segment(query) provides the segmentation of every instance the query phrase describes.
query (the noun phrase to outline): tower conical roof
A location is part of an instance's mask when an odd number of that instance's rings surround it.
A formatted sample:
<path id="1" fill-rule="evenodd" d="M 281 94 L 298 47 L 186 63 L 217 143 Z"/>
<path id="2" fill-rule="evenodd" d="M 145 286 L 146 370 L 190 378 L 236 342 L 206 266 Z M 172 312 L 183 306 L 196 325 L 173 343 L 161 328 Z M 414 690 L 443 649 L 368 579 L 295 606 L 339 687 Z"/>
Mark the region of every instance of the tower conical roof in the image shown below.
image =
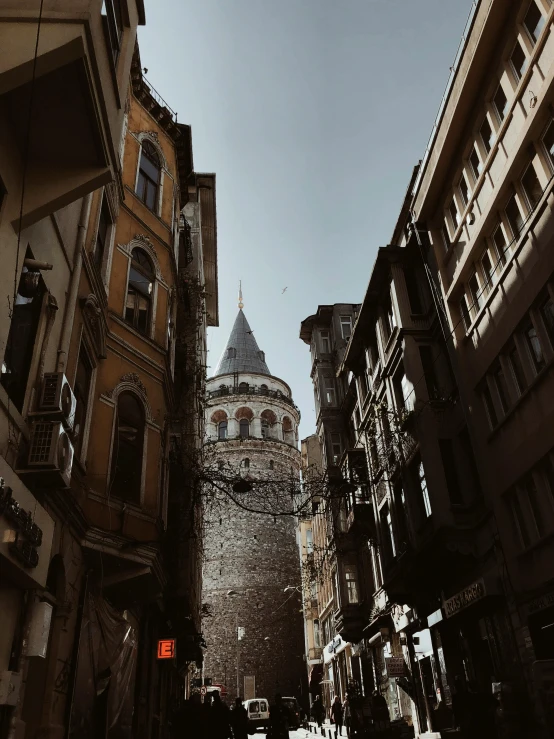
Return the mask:
<path id="1" fill-rule="evenodd" d="M 223 354 L 215 371 L 214 376 L 233 373 L 248 372 L 271 375 L 265 360 L 264 352 L 260 351 L 256 340 L 242 309 L 240 308 Z"/>

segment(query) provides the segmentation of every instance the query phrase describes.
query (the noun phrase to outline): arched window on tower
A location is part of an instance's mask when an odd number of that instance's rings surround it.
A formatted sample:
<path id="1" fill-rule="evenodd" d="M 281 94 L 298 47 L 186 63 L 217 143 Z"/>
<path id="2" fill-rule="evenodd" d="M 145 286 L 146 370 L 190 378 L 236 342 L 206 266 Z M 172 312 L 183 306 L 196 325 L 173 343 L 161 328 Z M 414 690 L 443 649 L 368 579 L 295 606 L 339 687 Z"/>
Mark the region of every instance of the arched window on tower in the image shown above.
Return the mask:
<path id="1" fill-rule="evenodd" d="M 249 469 L 250 465 L 250 461 L 249 458 L 244 458 L 242 462 L 242 466 L 247 469 Z"/>
<path id="2" fill-rule="evenodd" d="M 248 383 L 244 382 L 241 382 L 239 385 L 239 392 L 242 393 L 248 393 L 249 389 L 249 387 Z"/>
<path id="3" fill-rule="evenodd" d="M 218 424 L 218 439 L 226 439 L 227 437 L 228 429 L 228 425 L 226 420 L 222 421 Z"/>
<path id="4" fill-rule="evenodd" d="M 274 469 L 274 462 L 275 461 L 271 460 L 269 462 L 269 469 L 272 470 Z"/>
<path id="5" fill-rule="evenodd" d="M 263 394 L 267 394 L 268 390 L 268 386 L 265 384 L 261 384 L 260 387 L 260 392 Z"/>
<path id="6" fill-rule="evenodd" d="M 248 420 L 244 418 L 240 420 L 239 428 L 240 432 L 240 437 L 243 438 L 248 438 L 249 434 L 250 424 Z"/>
<path id="7" fill-rule="evenodd" d="M 269 438 L 270 434 L 270 426 L 269 422 L 265 419 L 261 419 L 261 433 L 263 438 Z"/>

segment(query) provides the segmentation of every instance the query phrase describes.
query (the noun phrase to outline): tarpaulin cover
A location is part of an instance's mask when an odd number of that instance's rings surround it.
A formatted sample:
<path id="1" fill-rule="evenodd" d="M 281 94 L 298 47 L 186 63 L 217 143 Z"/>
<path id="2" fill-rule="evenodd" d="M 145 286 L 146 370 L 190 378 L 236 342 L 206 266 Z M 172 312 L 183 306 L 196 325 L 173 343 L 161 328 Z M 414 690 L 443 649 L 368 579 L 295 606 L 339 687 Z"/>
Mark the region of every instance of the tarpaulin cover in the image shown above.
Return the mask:
<path id="1" fill-rule="evenodd" d="M 137 630 L 100 595 L 89 592 L 85 602 L 79 652 L 74 699 L 69 736 L 78 739 L 87 739 L 107 736 L 111 739 L 131 739 L 134 696 L 134 686 L 137 651 Z"/>

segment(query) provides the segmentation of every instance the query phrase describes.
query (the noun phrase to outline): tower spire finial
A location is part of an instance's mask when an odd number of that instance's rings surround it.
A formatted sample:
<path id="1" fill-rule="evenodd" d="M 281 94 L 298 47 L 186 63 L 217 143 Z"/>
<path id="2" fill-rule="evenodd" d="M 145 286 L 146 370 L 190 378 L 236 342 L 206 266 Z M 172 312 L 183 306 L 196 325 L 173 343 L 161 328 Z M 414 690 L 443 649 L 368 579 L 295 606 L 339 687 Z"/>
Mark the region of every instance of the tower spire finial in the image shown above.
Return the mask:
<path id="1" fill-rule="evenodd" d="M 242 310 L 244 306 L 243 304 L 242 289 L 241 285 L 241 281 L 239 279 L 239 297 L 238 306 L 240 310 Z"/>

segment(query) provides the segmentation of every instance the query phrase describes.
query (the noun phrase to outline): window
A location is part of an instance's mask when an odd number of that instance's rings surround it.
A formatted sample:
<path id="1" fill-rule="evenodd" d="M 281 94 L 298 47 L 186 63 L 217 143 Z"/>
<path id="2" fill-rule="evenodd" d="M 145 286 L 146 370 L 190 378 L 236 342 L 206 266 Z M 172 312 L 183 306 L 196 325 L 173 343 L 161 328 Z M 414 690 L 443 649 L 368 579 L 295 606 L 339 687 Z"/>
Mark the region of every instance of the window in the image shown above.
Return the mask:
<path id="1" fill-rule="evenodd" d="M 541 305 L 539 310 L 541 315 L 552 346 L 554 349 L 554 302 L 550 296 L 548 296 Z"/>
<path id="2" fill-rule="evenodd" d="M 554 122 L 551 122 L 548 127 L 543 137 L 543 142 L 551 162 L 554 166 Z"/>
<path id="3" fill-rule="evenodd" d="M 449 234 L 446 225 L 441 226 L 441 234 L 443 242 L 444 247 L 447 252 L 450 247 L 451 247 L 451 242 Z"/>
<path id="4" fill-rule="evenodd" d="M 342 453 L 342 448 L 341 437 L 340 433 L 331 433 L 330 436 L 332 455 L 332 464 L 336 465 L 339 461 Z"/>
<path id="5" fill-rule="evenodd" d="M 314 550 L 313 545 L 313 533 L 312 529 L 307 529 L 306 532 L 306 550 L 307 554 L 311 554 Z"/>
<path id="6" fill-rule="evenodd" d="M 269 468 L 270 470 L 274 470 L 274 462 L 275 461 L 271 460 L 269 462 Z"/>
<path id="7" fill-rule="evenodd" d="M 495 135 L 491 127 L 487 117 L 485 117 L 480 129 L 480 136 L 484 147 L 488 155 L 491 150 L 495 140 Z"/>
<path id="8" fill-rule="evenodd" d="M 489 252 L 485 251 L 481 261 L 482 268 L 484 273 L 486 286 L 491 287 L 495 284 L 496 278 L 495 267 L 493 267 L 490 257 Z"/>
<path id="9" fill-rule="evenodd" d="M 509 248 L 501 225 L 498 225 L 492 236 L 492 240 L 494 244 L 497 251 L 499 261 L 502 266 L 506 263 L 506 254 Z"/>
<path id="10" fill-rule="evenodd" d="M 515 532 L 517 537 L 520 541 L 524 548 L 527 548 L 531 543 L 526 521 L 523 514 L 517 490 L 512 490 L 507 499 L 507 500 Z"/>
<path id="11" fill-rule="evenodd" d="M 269 422 L 265 419 L 261 419 L 261 432 L 262 438 L 269 438 L 270 434 L 270 426 Z"/>
<path id="12" fill-rule="evenodd" d="M 344 569 L 346 586 L 347 603 L 350 605 L 359 604 L 359 596 L 357 578 L 357 568 L 352 565 L 345 565 Z"/>
<path id="13" fill-rule="evenodd" d="M 395 378 L 396 392 L 399 407 L 409 411 L 413 409 L 414 397 L 413 386 L 406 376 L 404 371 Z"/>
<path id="14" fill-rule="evenodd" d="M 244 458 L 242 461 L 242 465 L 245 469 L 249 469 L 250 467 L 250 462 L 249 458 Z"/>
<path id="15" fill-rule="evenodd" d="M 410 304 L 411 312 L 415 314 L 419 314 L 423 313 L 423 309 L 422 304 L 417 277 L 414 269 L 404 269 L 404 274 L 407 292 Z"/>
<path id="16" fill-rule="evenodd" d="M 248 393 L 249 391 L 249 384 L 245 382 L 241 382 L 239 385 L 239 393 Z"/>
<path id="17" fill-rule="evenodd" d="M 521 184 L 526 196 L 531 210 L 533 210 L 541 199 L 543 192 L 542 187 L 538 179 L 534 166 L 531 163 L 526 170 L 521 180 Z"/>
<path id="18" fill-rule="evenodd" d="M 333 406 L 336 405 L 336 401 L 335 382 L 333 376 L 327 376 L 323 378 L 324 380 L 324 387 L 326 404 L 329 406 Z"/>
<path id="19" fill-rule="evenodd" d="M 222 440 L 227 439 L 228 429 L 228 423 L 226 420 L 224 421 L 219 422 L 218 427 L 218 439 Z"/>
<path id="20" fill-rule="evenodd" d="M 435 360 L 431 346 L 420 346 L 419 351 L 429 399 L 434 399 L 440 397 L 440 391 L 435 368 Z"/>
<path id="21" fill-rule="evenodd" d="M 465 178 L 463 174 L 458 184 L 458 189 L 464 208 L 466 208 L 469 202 L 470 196 L 469 189 Z"/>
<path id="22" fill-rule="evenodd" d="M 469 158 L 469 162 L 471 167 L 473 176 L 475 181 L 477 181 L 481 173 L 482 169 L 482 164 L 479 155 L 475 146 L 474 146 L 472 150 L 471 154 Z"/>
<path id="23" fill-rule="evenodd" d="M 527 59 L 519 41 L 517 41 L 515 45 L 514 49 L 510 58 L 511 65 L 515 76 L 518 81 L 522 78 L 527 68 Z"/>
<path id="24" fill-rule="evenodd" d="M 154 282 L 154 271 L 150 259 L 142 249 L 134 248 L 132 253 L 125 311 L 125 320 L 143 333 L 148 333 L 150 324 L 153 286 Z"/>
<path id="25" fill-rule="evenodd" d="M 363 403 L 369 392 L 369 385 L 367 373 L 363 370 L 359 378 L 360 398 Z"/>
<path id="26" fill-rule="evenodd" d="M 386 322 L 387 338 L 390 338 L 397 324 L 392 301 L 392 297 L 390 294 L 385 309 L 385 316 Z"/>
<path id="27" fill-rule="evenodd" d="M 468 331 L 471 324 L 471 319 L 468 307 L 467 298 L 464 294 L 459 302 L 460 313 L 466 332 Z"/>
<path id="28" fill-rule="evenodd" d="M 104 256 L 106 252 L 108 241 L 109 229 L 111 225 L 111 217 L 106 199 L 104 196 L 101 206 L 96 241 L 94 247 L 93 258 L 95 263 L 99 270 L 101 270 L 104 262 Z"/>
<path id="29" fill-rule="evenodd" d="M 492 376 L 494 380 L 498 396 L 503 413 L 506 414 L 510 406 L 508 389 L 504 372 L 499 361 L 492 369 Z"/>
<path id="30" fill-rule="evenodd" d="M 158 195 L 160 182 L 161 166 L 159 155 L 154 146 L 150 141 L 144 140 L 142 146 L 137 187 L 137 195 L 150 210 L 156 212 L 158 205 Z"/>
<path id="31" fill-rule="evenodd" d="M 519 396 L 521 395 L 527 386 L 527 383 L 519 352 L 514 342 L 508 350 L 508 357 L 516 390 Z"/>
<path id="32" fill-rule="evenodd" d="M 102 14 L 108 38 L 114 64 L 116 64 L 121 50 L 121 41 L 123 33 L 123 18 L 122 13 L 121 0 L 103 0 Z"/>
<path id="33" fill-rule="evenodd" d="M 483 304 L 483 294 L 479 284 L 477 273 L 474 273 L 469 280 L 468 285 L 470 292 L 472 303 L 472 309 L 475 315 L 477 314 L 481 308 Z"/>
<path id="34" fill-rule="evenodd" d="M 534 1 L 532 1 L 524 20 L 524 25 L 534 43 L 538 41 L 545 24 L 545 19 Z"/>
<path id="35" fill-rule="evenodd" d="M 432 512 L 427 484 L 423 464 L 420 460 L 417 470 L 417 475 L 423 506 L 424 511 L 427 518 L 431 516 Z"/>
<path id="36" fill-rule="evenodd" d="M 75 380 L 73 389 L 76 400 L 75 420 L 74 431 L 74 446 L 76 455 L 80 458 L 82 450 L 85 427 L 87 416 L 92 375 L 92 365 L 83 343 L 79 351 Z"/>
<path id="37" fill-rule="evenodd" d="M 450 501 L 454 505 L 460 505 L 464 502 L 460 485 L 460 479 L 458 474 L 454 450 L 454 445 L 452 439 L 439 439 L 439 445 Z"/>
<path id="38" fill-rule="evenodd" d="M 535 327 L 531 321 L 524 326 L 523 331 L 535 369 L 538 373 L 545 365 L 545 359 L 541 343 L 536 331 Z"/>
<path id="39" fill-rule="evenodd" d="M 5 389 L 10 399 L 18 410 L 22 411 L 30 373 L 33 356 L 46 288 L 41 276 L 40 272 L 29 272 L 26 267 L 23 267 L 11 320 L 1 371 L 1 383 Z M 27 257 L 32 256 L 27 251 Z"/>
<path id="40" fill-rule="evenodd" d="M 448 207 L 448 212 L 450 217 L 451 223 L 452 232 L 455 233 L 460 223 L 460 218 L 456 204 L 453 198 Z"/>
<path id="41" fill-rule="evenodd" d="M 318 619 L 313 619 L 313 634 L 314 648 L 321 648 L 321 638 L 320 623 Z"/>
<path id="42" fill-rule="evenodd" d="M 118 396 L 116 416 L 116 427 L 112 452 L 112 472 L 110 488 L 113 495 L 140 504 L 141 492 L 142 466 L 145 422 L 142 404 L 136 396 L 128 392 L 123 392 Z"/>
<path id="43" fill-rule="evenodd" d="M 396 557 L 396 549 L 394 529 L 393 525 L 391 512 L 388 506 L 386 506 L 385 521 L 387 528 L 391 554 L 393 558 Z"/>
<path id="44" fill-rule="evenodd" d="M 320 349 L 322 353 L 330 353 L 331 349 L 330 348 L 330 336 L 328 330 L 322 330 L 319 332 L 320 342 Z"/>
<path id="45" fill-rule="evenodd" d="M 508 106 L 508 102 L 506 96 L 502 87 L 500 84 L 493 99 L 493 103 L 500 123 L 504 120 Z"/>
<path id="46" fill-rule="evenodd" d="M 241 419 L 239 425 L 239 429 L 240 437 L 243 438 L 248 438 L 249 436 L 249 431 L 250 425 L 248 420 L 246 419 Z"/>
<path id="47" fill-rule="evenodd" d="M 349 316 L 340 315 L 340 322 L 341 332 L 342 338 L 346 340 L 350 338 L 352 331 L 352 317 L 348 315 Z"/>
<path id="48" fill-rule="evenodd" d="M 532 514 L 535 526 L 535 528 L 539 538 L 542 538 L 546 534 L 545 518 L 542 512 L 539 495 L 533 473 L 531 472 L 526 475 L 520 483 L 521 489 L 525 492 Z"/>
<path id="49" fill-rule="evenodd" d="M 517 240 L 523 228 L 524 222 L 514 194 L 508 202 L 505 209 L 505 213 L 511 228 L 513 236 Z"/>
<path id="50" fill-rule="evenodd" d="M 485 408 L 491 429 L 497 426 L 498 422 L 498 418 L 496 412 L 488 385 L 486 383 L 482 385 L 481 394 L 482 398 Z"/>
<path id="51" fill-rule="evenodd" d="M 268 389 L 268 386 L 265 384 L 261 384 L 260 386 L 260 390 L 263 394 L 267 393 Z"/>

